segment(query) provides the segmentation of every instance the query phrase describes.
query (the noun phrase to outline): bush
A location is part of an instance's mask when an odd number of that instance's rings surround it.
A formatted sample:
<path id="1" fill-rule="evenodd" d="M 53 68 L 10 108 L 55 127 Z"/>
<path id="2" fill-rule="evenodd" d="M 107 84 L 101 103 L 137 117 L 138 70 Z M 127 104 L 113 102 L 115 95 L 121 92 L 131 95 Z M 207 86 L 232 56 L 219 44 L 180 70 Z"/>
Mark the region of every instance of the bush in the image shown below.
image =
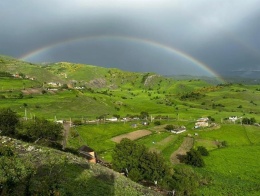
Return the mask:
<path id="1" fill-rule="evenodd" d="M 174 129 L 174 126 L 172 125 L 166 125 L 165 128 L 166 130 L 170 131 Z"/>
<path id="2" fill-rule="evenodd" d="M 205 166 L 205 164 L 199 151 L 195 150 L 196 149 L 192 149 L 188 152 L 187 153 L 187 154 L 184 159 L 184 162 L 187 164 L 197 167 L 201 167 Z"/>
<path id="3" fill-rule="evenodd" d="M 161 155 L 154 152 L 150 152 L 144 145 L 135 143 L 136 142 L 129 140 L 131 139 L 123 138 L 119 144 L 117 144 L 112 155 L 112 163 L 113 167 L 116 171 L 121 172 L 127 170 L 128 176 L 131 179 L 137 182 L 143 180 L 150 182 L 156 181 L 163 178 L 164 176 L 168 174 L 170 170 L 164 159 Z"/>
<path id="4" fill-rule="evenodd" d="M 198 146 L 197 151 L 199 151 L 202 156 L 208 156 L 209 154 L 208 150 L 203 146 Z"/>
<path id="5" fill-rule="evenodd" d="M 174 189 L 176 191 L 174 195 L 178 196 L 181 195 L 193 195 L 196 190 L 199 186 L 199 176 L 194 172 L 192 168 L 188 167 L 178 167 L 174 169 L 174 174 L 173 174 L 169 188 L 172 190 Z"/>
<path id="6" fill-rule="evenodd" d="M 5 135 L 14 135 L 15 131 L 15 128 L 19 121 L 19 119 L 16 113 L 14 112 L 9 108 L 5 108 L 0 110 L 0 134 Z"/>
<path id="7" fill-rule="evenodd" d="M 155 120 L 154 125 L 159 126 L 157 125 L 161 125 L 161 122 L 160 121 L 156 121 Z"/>
<path id="8" fill-rule="evenodd" d="M 70 133 L 72 138 L 75 138 L 79 136 L 78 132 L 73 129 L 70 131 Z"/>

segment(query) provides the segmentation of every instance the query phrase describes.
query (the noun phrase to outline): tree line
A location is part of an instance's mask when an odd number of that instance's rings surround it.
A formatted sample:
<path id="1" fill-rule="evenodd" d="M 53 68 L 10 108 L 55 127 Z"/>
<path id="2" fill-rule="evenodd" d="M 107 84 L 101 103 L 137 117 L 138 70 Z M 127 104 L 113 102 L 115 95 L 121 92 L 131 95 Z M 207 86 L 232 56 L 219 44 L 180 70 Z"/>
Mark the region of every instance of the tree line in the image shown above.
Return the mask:
<path id="1" fill-rule="evenodd" d="M 61 146 L 60 142 L 63 136 L 62 135 L 63 126 L 61 124 L 54 122 L 49 121 L 46 119 L 42 118 L 38 118 L 30 119 L 26 120 L 19 117 L 16 112 L 13 111 L 9 108 L 3 108 L 1 109 L 0 110 L 0 135 L 10 136 L 11 137 L 23 140 L 23 141 L 30 142 L 38 143 L 46 145 L 46 146 L 57 147 Z"/>

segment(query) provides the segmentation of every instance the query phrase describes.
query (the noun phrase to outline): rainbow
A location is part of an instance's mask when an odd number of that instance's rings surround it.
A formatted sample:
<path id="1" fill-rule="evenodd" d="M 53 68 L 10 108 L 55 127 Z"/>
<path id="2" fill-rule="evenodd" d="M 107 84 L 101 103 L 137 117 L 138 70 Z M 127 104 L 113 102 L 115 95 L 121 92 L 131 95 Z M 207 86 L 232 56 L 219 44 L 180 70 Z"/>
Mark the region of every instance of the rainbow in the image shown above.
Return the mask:
<path id="1" fill-rule="evenodd" d="M 124 36 L 103 35 L 98 35 L 100 36 L 88 36 L 76 38 L 73 38 L 54 43 L 37 49 L 25 54 L 20 57 L 19 58 L 19 59 L 27 61 L 34 57 L 50 50 L 56 47 L 62 46 L 63 44 L 67 44 L 77 42 L 79 42 L 91 40 L 105 40 L 112 39 L 125 41 L 137 43 L 140 43 L 148 45 L 151 47 L 155 47 L 159 49 L 163 50 L 167 52 L 170 52 L 192 63 L 205 71 L 211 76 L 217 78 L 221 83 L 225 83 L 225 81 L 212 69 L 209 66 L 190 55 L 178 49 L 171 46 L 166 45 L 152 40 L 134 37 Z"/>

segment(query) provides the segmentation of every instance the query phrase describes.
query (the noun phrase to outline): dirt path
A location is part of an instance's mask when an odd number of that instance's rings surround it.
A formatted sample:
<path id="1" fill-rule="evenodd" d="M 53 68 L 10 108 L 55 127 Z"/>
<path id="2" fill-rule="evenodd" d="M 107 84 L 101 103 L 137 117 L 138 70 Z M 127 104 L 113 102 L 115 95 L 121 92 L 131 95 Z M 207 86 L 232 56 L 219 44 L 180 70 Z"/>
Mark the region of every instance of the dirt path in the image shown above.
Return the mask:
<path id="1" fill-rule="evenodd" d="M 131 140 L 135 140 L 138 139 L 147 135 L 150 135 L 152 132 L 148 130 L 139 130 L 129 133 L 120 135 L 113 138 L 111 140 L 117 143 L 119 143 L 123 138 L 127 138 Z"/>
<path id="2" fill-rule="evenodd" d="M 194 139 L 190 137 L 185 137 L 183 142 L 179 148 L 173 153 L 172 154 L 170 158 L 170 159 L 173 164 L 178 164 L 180 163 L 180 159 L 184 154 L 185 156 L 187 152 L 193 147 Z"/>
<path id="3" fill-rule="evenodd" d="M 64 132 L 62 144 L 64 150 L 66 148 L 67 140 L 69 135 L 70 127 L 70 123 L 66 122 L 64 123 L 63 124 Z"/>

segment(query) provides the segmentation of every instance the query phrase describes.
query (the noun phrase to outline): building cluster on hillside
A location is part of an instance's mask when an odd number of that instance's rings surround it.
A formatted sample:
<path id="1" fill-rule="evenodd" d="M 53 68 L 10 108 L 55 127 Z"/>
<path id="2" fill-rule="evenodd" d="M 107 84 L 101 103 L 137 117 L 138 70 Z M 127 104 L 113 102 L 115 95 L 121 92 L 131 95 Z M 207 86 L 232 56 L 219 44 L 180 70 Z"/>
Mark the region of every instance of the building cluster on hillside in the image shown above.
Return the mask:
<path id="1" fill-rule="evenodd" d="M 35 80 L 36 78 L 35 77 L 31 77 L 27 75 L 21 75 L 17 73 L 16 74 L 12 74 L 13 77 L 16 78 L 23 78 L 31 80 Z"/>
<path id="2" fill-rule="evenodd" d="M 48 82 L 47 84 L 52 87 L 61 87 L 63 85 L 59 82 Z"/>
<path id="3" fill-rule="evenodd" d="M 197 119 L 196 123 L 195 124 L 195 128 L 206 127 L 210 126 L 209 125 L 209 118 L 205 117 L 207 118 L 201 118 Z"/>

